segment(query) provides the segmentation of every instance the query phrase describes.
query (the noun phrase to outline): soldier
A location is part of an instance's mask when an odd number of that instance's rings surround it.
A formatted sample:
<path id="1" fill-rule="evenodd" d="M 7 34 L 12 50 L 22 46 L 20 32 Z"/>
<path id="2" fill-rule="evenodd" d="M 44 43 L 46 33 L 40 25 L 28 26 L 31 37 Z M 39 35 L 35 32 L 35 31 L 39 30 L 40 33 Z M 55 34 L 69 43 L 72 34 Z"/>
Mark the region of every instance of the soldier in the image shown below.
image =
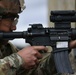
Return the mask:
<path id="1" fill-rule="evenodd" d="M 34 67 L 39 63 L 38 59 L 42 58 L 42 55 L 37 51 L 44 50 L 46 51 L 47 49 L 43 46 L 33 46 L 27 47 L 19 51 L 18 50 L 17 48 L 10 43 L 9 44 L 8 40 L 0 40 L 0 75 L 23 75 L 23 71 L 24 72 L 26 73 L 26 69 L 30 69 Z M 16 30 L 16 24 L 19 17 L 19 16 L 18 14 L 22 12 L 24 9 L 24 0 L 0 0 L 0 31 L 7 32 L 13 32 L 11 31 Z M 23 69 L 24 67 L 24 71 Z"/>
<path id="2" fill-rule="evenodd" d="M 50 57 L 50 51 L 45 53 L 46 54 L 40 54 L 39 51 L 42 50 L 48 51 L 47 50 L 47 48 L 43 46 L 31 46 L 24 48 L 21 50 L 19 50 L 13 45 L 9 42 L 8 41 L 10 40 L 8 40 L 2 39 L 4 40 L 0 40 L 0 75 L 60 75 L 62 74 L 57 74 L 54 63 L 52 55 Z M 24 9 L 24 0 L 0 0 L 0 31 L 7 32 L 13 32 L 11 31 L 16 30 L 16 24 L 19 17 L 18 14 L 22 12 Z M 73 42 L 71 42 L 70 47 L 74 47 L 75 45 L 75 41 Z"/>

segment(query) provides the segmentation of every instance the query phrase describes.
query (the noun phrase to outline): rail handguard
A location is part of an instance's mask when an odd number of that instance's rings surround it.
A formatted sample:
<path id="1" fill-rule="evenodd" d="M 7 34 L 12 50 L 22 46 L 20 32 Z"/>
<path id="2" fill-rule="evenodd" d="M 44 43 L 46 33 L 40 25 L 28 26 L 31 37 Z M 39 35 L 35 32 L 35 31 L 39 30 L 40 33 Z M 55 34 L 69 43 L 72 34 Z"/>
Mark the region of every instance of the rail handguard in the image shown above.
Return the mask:
<path id="1" fill-rule="evenodd" d="M 22 38 L 26 39 L 26 43 L 28 43 L 32 45 L 43 46 L 43 45 L 46 46 L 52 46 L 53 50 L 52 52 L 54 57 L 55 65 L 58 73 L 72 73 L 70 74 L 74 73 L 71 66 L 68 55 L 70 50 L 69 43 L 71 41 L 76 39 L 76 30 L 75 28 L 71 28 L 71 22 L 76 22 L 76 11 L 72 10 L 70 12 L 70 10 L 68 11 L 51 11 L 50 21 L 53 22 L 54 22 L 54 27 L 49 27 L 45 28 L 41 25 L 43 24 L 32 24 L 30 28 L 27 29 L 27 31 L 19 32 L 11 32 L 5 33 L 1 32 L 0 35 L 0 39 L 9 39 Z"/>

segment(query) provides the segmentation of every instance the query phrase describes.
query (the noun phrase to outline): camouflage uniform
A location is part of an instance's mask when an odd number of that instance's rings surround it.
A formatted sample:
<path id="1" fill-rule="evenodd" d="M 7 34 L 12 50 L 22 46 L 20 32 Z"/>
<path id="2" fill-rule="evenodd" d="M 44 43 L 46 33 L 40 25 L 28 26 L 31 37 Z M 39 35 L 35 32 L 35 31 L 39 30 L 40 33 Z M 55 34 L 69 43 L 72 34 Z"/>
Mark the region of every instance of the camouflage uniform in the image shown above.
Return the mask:
<path id="1" fill-rule="evenodd" d="M 15 47 L 10 43 L 9 43 L 5 46 L 1 46 L 0 49 L 0 74 L 3 75 L 47 75 L 55 73 L 55 66 L 51 66 L 54 65 L 54 64 L 52 57 L 51 59 L 49 55 L 50 53 L 49 51 L 46 55 L 45 57 L 44 55 L 44 58 L 38 61 L 40 61 L 40 64 L 36 67 L 33 69 L 29 71 L 22 68 L 20 65 L 23 64 L 23 61 L 21 57 L 17 54 L 15 53 L 19 50 Z"/>
<path id="2" fill-rule="evenodd" d="M 74 55 L 72 53 L 74 52 L 70 52 L 69 57 L 69 58 L 71 62 L 72 68 L 74 72 L 74 74 L 69 74 L 63 73 L 65 74 L 57 73 L 54 62 L 52 54 L 49 54 L 52 52 L 50 51 L 48 52 L 45 54 L 44 53 L 44 57 L 40 60 L 40 64 L 36 67 L 28 72 L 27 74 L 22 74 L 25 75 L 76 75 L 76 59 Z"/>
<path id="3" fill-rule="evenodd" d="M 1 57 L 0 62 L 0 74 L 3 75 L 76 75 L 74 74 L 57 74 L 55 67 L 55 66 L 52 55 L 50 57 L 50 51 L 45 54 L 43 54 L 44 57 L 38 61 L 40 61 L 40 64 L 36 67 L 32 68 L 34 69 L 28 70 L 27 70 L 21 67 L 21 65 L 23 62 L 22 58 L 17 54 L 15 53 L 19 50 L 15 47 L 10 43 L 9 43 L 5 46 L 1 46 L 0 49 L 0 59 Z M 69 59 L 73 62 L 71 62 L 72 64 L 73 70 L 76 71 L 75 64 L 76 66 L 76 61 L 73 55 L 72 56 L 71 52 L 69 56 L 72 57 Z"/>
<path id="4" fill-rule="evenodd" d="M 51 53 L 47 53 L 45 57 L 42 59 L 38 61 L 41 61 L 39 65 L 37 66 L 39 67 L 36 67 L 33 69 L 29 71 L 22 68 L 21 65 L 22 63 L 23 65 L 23 61 L 21 57 L 17 54 L 16 55 L 17 49 L 14 47 L 12 47 L 14 46 L 8 43 L 6 46 L 1 46 L 0 49 L 0 59 L 1 57 L 0 62 L 0 74 L 3 75 L 33 75 L 37 74 L 35 75 L 40 74 L 42 75 L 42 73 L 45 75 L 46 74 L 53 74 L 55 72 L 54 69 L 55 71 L 54 66 L 51 66 L 54 64 L 52 58 L 48 55 Z M 0 2 L 3 6 L 0 5 L 0 14 L 3 14 L 1 15 L 9 13 L 16 14 L 21 13 L 19 12 L 23 11 L 24 7 L 25 9 L 24 5 L 24 1 L 22 0 L 0 0 Z M 46 73 L 44 74 L 43 72 L 44 72 Z M 51 62 L 49 61 L 52 60 Z M 46 60 L 47 58 L 47 62 Z M 50 66 L 52 67 L 49 67 Z"/>
<path id="5" fill-rule="evenodd" d="M 5 46 L 4 45 L 0 46 L 0 75 L 15 75 L 16 73 L 16 68 L 18 68 L 23 62 L 22 58 L 18 55 L 16 54 L 17 50 L 14 46 L 13 48 L 13 45 L 9 43 Z M 13 54 L 12 55 L 12 53 L 13 53 Z"/>
<path id="6" fill-rule="evenodd" d="M 10 43 L 8 43 L 8 44 L 4 46 L 5 45 L 1 46 L 0 47 L 0 75 L 70 75 L 68 74 L 57 74 L 53 58 L 52 54 L 49 54 L 52 52 L 47 52 L 47 53 L 42 55 L 45 56 L 43 58 L 39 60 L 40 62 L 38 66 L 37 64 L 37 67 L 32 68 L 34 69 L 28 70 L 27 70 L 21 67 L 21 66 L 23 63 L 24 62 L 22 58 L 16 53 L 18 50 L 17 48 Z M 24 4 L 23 0 L 4 0 L 0 0 L 0 4 L 1 3 L 6 7 L 1 7 L 0 5 L 0 14 L 11 13 L 16 13 L 17 14 L 21 12 L 22 11 L 23 11 L 24 7 L 23 3 Z M 72 66 L 75 72 L 76 72 L 75 65 L 76 65 L 75 61 L 76 62 L 75 58 L 70 54 L 70 55 L 72 59 L 71 60 Z M 18 2 L 20 1 L 20 3 Z M 21 7 L 21 11 L 20 9 Z M 75 75 L 74 73 L 73 75 Z"/>

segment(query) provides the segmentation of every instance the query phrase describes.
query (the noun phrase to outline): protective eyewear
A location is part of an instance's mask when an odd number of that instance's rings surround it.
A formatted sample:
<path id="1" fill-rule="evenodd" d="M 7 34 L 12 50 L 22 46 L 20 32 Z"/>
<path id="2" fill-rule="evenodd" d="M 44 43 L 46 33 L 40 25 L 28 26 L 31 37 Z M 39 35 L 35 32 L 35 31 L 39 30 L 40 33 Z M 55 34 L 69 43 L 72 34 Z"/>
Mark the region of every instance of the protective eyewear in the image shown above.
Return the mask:
<path id="1" fill-rule="evenodd" d="M 0 14 L 0 18 L 1 20 L 4 19 L 11 19 L 13 21 L 13 25 L 16 25 L 18 22 L 19 15 L 17 14 L 13 14 L 9 13 L 7 14 Z"/>

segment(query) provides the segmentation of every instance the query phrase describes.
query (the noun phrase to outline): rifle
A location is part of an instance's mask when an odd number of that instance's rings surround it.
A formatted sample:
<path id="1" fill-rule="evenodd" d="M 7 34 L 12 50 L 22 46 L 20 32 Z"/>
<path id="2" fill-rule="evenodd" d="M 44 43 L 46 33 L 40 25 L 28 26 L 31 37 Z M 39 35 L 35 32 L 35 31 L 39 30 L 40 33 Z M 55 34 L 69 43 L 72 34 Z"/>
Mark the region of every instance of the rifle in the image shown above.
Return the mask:
<path id="1" fill-rule="evenodd" d="M 0 39 L 10 39 L 21 38 L 26 39 L 26 43 L 30 43 L 30 45 L 40 46 L 44 45 L 45 46 L 52 46 L 53 50 L 52 52 L 54 57 L 55 65 L 58 73 L 72 73 L 70 74 L 74 73 L 71 66 L 70 61 L 68 56 L 70 48 L 69 46 L 69 42 L 76 39 L 76 30 L 75 28 L 71 28 L 71 22 L 76 22 L 76 11 L 72 10 L 67 10 L 69 11 L 51 11 L 50 20 L 50 21 L 54 23 L 54 27 L 49 27 L 45 28 L 47 27 L 44 28 L 42 24 L 31 24 L 31 27 L 28 28 L 27 31 L 17 32 L 4 32 L 6 33 L 0 32 Z"/>

